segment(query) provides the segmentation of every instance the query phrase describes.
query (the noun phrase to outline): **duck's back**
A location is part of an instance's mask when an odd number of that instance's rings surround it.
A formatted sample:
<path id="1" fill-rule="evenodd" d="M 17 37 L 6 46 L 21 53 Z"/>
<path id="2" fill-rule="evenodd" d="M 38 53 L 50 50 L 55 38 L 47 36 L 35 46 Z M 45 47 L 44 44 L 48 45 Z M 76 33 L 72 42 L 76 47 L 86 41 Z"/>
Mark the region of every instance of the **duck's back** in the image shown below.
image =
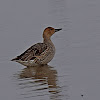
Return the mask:
<path id="1" fill-rule="evenodd" d="M 36 57 L 34 56 L 40 56 L 42 52 L 44 52 L 47 48 L 47 44 L 43 43 L 38 43 L 32 46 L 23 53 L 15 58 L 13 60 L 12 58 L 12 62 L 14 60 L 20 60 L 25 61 L 32 60 Z"/>

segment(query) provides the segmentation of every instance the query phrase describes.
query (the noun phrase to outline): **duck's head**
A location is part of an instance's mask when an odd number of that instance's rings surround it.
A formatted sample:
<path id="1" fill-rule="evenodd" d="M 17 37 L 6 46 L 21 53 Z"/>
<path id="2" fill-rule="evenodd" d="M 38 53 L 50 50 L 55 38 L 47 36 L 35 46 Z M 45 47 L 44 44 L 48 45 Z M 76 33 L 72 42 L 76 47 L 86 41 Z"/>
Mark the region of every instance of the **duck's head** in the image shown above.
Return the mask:
<path id="1" fill-rule="evenodd" d="M 63 29 L 59 28 L 61 29 L 55 29 L 51 27 L 47 27 L 44 31 L 43 34 L 43 38 L 50 38 L 54 33 L 59 31 Z"/>

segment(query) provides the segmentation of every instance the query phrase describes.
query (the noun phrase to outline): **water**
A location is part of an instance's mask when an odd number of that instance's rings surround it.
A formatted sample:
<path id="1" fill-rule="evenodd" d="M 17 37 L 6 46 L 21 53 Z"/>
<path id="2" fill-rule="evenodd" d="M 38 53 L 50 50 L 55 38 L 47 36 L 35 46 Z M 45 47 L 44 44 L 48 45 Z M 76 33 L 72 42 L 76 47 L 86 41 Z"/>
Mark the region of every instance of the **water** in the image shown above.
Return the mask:
<path id="1" fill-rule="evenodd" d="M 100 1 L 98 0 L 47 0 L 34 0 L 36 1 L 28 0 L 5 0 L 1 0 L 0 3 L 0 100 L 99 100 L 100 88 L 100 80 L 99 78 L 100 74 L 99 70 L 100 70 L 99 64 L 100 56 L 99 52 L 100 50 L 100 34 L 99 36 L 100 30 L 100 15 L 99 11 L 100 7 Z M 42 33 L 45 27 L 51 26 L 57 28 L 62 28 L 63 30 L 57 33 L 52 36 L 52 40 L 56 47 L 56 54 L 53 60 L 49 64 L 45 66 L 31 67 L 25 67 L 17 63 L 9 61 L 17 55 L 20 54 L 33 44 L 42 41 Z"/>

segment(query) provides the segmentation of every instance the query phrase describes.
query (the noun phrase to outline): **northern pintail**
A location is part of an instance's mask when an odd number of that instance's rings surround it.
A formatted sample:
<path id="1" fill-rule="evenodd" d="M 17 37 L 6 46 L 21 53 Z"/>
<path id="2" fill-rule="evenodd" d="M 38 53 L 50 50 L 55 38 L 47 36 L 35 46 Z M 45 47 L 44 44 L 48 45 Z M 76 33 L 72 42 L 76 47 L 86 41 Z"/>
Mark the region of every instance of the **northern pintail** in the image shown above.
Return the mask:
<path id="1" fill-rule="evenodd" d="M 51 37 L 54 33 L 59 31 L 63 29 L 55 29 L 51 27 L 48 27 L 44 30 L 43 35 L 43 43 L 38 43 L 32 46 L 23 53 L 10 61 L 13 61 L 17 62 L 25 66 L 31 66 L 44 65 L 48 63 L 53 59 L 55 52 L 55 47 L 50 38 L 51 38 Z"/>

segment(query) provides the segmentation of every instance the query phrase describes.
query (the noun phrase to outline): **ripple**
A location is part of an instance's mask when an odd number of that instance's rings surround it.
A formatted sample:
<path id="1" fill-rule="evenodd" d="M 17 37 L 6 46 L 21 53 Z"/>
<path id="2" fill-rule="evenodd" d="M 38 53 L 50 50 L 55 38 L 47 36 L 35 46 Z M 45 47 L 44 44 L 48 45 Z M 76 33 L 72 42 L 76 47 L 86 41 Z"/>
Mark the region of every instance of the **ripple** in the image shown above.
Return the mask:
<path id="1" fill-rule="evenodd" d="M 36 96 L 38 97 L 45 96 L 49 95 L 51 99 L 52 98 L 57 98 L 61 96 L 60 91 L 61 93 L 61 89 L 57 81 L 58 81 L 57 78 L 57 71 L 52 67 L 48 65 L 44 65 L 46 66 L 30 67 L 24 68 L 24 69 L 16 74 L 17 81 L 19 89 L 18 92 L 20 89 L 21 93 L 19 94 L 25 98 L 34 98 Z"/>

